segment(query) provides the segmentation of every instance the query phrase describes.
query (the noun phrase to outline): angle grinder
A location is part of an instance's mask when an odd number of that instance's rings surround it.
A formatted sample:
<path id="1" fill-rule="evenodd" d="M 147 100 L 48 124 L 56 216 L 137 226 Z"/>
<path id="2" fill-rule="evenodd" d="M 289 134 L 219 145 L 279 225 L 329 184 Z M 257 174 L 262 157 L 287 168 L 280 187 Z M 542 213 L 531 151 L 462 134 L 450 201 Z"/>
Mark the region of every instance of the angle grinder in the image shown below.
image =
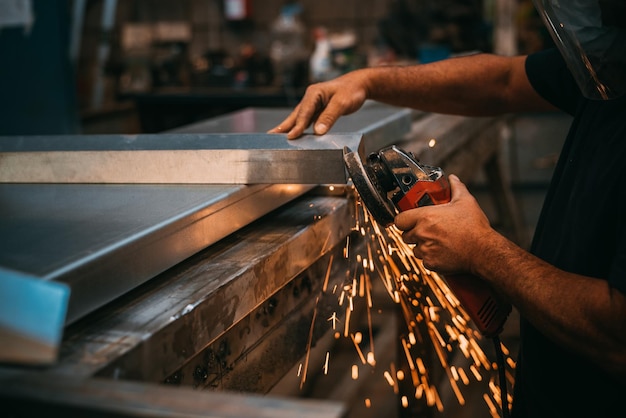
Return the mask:
<path id="1" fill-rule="evenodd" d="M 451 198 L 450 185 L 441 168 L 422 164 L 410 153 L 392 145 L 369 155 L 364 162 L 348 148 L 344 147 L 344 161 L 349 175 L 364 204 L 374 219 L 386 228 L 393 224 L 395 215 L 400 212 L 423 206 L 448 203 Z M 487 337 L 494 337 L 500 333 L 511 310 L 511 305 L 503 300 L 485 281 L 470 275 L 445 275 L 445 280 L 481 333 Z"/>

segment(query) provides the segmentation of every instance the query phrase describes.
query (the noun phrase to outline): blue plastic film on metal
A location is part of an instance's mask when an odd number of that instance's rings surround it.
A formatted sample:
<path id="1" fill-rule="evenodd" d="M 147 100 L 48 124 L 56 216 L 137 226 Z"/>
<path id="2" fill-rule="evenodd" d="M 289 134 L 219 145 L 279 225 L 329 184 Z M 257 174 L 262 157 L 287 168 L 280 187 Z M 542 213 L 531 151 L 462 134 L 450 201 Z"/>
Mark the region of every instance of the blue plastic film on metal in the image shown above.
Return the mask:
<path id="1" fill-rule="evenodd" d="M 16 271 L 0 268 L 0 327 L 4 327 L 49 345 L 56 345 L 60 342 L 65 321 L 70 292 L 69 286 L 63 283 L 38 279 Z"/>

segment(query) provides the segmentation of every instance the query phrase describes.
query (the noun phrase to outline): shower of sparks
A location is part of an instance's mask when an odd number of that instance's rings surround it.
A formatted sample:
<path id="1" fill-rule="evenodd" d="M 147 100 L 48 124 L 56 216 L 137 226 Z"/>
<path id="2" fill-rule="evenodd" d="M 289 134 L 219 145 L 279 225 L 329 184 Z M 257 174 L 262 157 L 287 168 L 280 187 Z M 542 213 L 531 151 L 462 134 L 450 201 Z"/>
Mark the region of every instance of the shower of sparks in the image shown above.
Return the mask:
<path id="1" fill-rule="evenodd" d="M 358 241 L 354 236 L 347 238 L 343 253 L 352 266 L 343 285 L 332 289 L 337 296 L 339 311 L 343 311 L 343 338 L 350 338 L 361 363 L 372 368 L 376 366 L 372 320 L 371 312 L 375 304 L 372 295 L 372 280 L 380 280 L 391 300 L 398 305 L 406 327 L 399 337 L 399 344 L 405 356 L 407 371 L 399 370 L 393 362 L 383 374 L 395 394 L 399 393 L 399 381 L 408 380 L 414 385 L 413 397 L 440 411 L 444 409 L 438 387 L 442 382 L 433 380 L 442 373 L 428 369 L 426 365 L 442 368 L 452 391 L 460 405 L 466 404 L 462 388 L 470 385 L 472 381 L 480 382 L 487 377 L 489 393 L 485 393 L 483 398 L 491 415 L 496 418 L 502 406 L 500 400 L 500 389 L 496 381 L 496 365 L 491 362 L 481 347 L 481 335 L 472 324 L 469 316 L 442 277 L 424 267 L 421 261 L 414 256 L 412 247 L 402 240 L 401 232 L 394 227 L 384 228 L 377 224 L 359 200 L 355 198 L 357 219 L 353 230 L 363 238 L 363 247 L 354 243 Z M 351 318 L 356 304 L 365 307 L 370 341 L 363 343 L 363 334 L 350 331 Z M 506 347 L 501 344 L 506 361 L 506 381 L 512 386 L 515 363 Z M 298 374 L 301 378 L 301 388 L 306 378 L 313 325 L 317 316 L 314 311 L 304 367 Z M 324 281 L 323 294 L 328 292 L 327 286 L 333 261 L 331 257 Z M 429 346 L 436 359 L 430 363 L 421 357 Z M 339 320 L 337 311 L 328 319 L 334 331 Z M 352 367 L 352 379 L 358 378 L 358 365 Z M 324 367 L 325 374 L 328 369 L 329 355 L 327 352 Z M 408 407 L 409 399 L 404 396 L 401 404 Z M 370 399 L 365 399 L 367 407 L 371 405 Z M 340 338 L 340 333 L 336 330 L 335 337 Z"/>

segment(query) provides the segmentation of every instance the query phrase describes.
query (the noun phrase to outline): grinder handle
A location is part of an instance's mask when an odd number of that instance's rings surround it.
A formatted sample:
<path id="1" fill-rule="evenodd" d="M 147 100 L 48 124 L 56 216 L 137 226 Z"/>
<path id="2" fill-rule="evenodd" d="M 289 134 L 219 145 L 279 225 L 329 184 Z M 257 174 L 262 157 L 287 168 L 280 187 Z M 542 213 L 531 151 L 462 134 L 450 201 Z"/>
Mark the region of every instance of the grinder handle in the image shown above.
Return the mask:
<path id="1" fill-rule="evenodd" d="M 510 304 L 502 299 L 483 279 L 470 275 L 447 275 L 445 280 L 481 333 L 487 337 L 492 337 L 500 333 L 507 318 L 512 308 Z M 450 185 L 446 177 L 442 175 L 437 181 L 418 181 L 396 204 L 401 212 L 421 206 L 443 204 L 448 203 L 451 199 L 451 190 Z"/>
<path id="2" fill-rule="evenodd" d="M 444 278 L 449 287 L 460 302 L 481 333 L 486 337 L 490 338 L 497 335 L 501 332 L 505 322 L 512 309 L 511 305 L 494 292 L 492 288 L 486 282 L 472 275 L 446 275 Z"/>

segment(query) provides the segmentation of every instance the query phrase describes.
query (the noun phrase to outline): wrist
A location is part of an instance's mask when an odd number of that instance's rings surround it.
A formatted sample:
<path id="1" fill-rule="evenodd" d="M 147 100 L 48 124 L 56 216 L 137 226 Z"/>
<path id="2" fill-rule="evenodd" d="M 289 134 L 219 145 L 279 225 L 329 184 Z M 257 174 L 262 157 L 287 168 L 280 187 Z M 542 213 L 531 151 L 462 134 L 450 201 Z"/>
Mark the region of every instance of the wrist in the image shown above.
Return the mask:
<path id="1" fill-rule="evenodd" d="M 362 90 L 366 100 L 370 99 L 375 101 L 376 97 L 376 87 L 379 83 L 377 80 L 378 76 L 376 68 L 365 68 L 353 71 L 351 74 L 356 77 L 356 81 L 358 85 Z"/>
<path id="2" fill-rule="evenodd" d="M 506 264 L 513 251 L 514 244 L 496 231 L 491 229 L 485 233 L 481 234 L 481 239 L 476 242 L 471 253 L 470 266 L 470 270 L 473 274 L 486 280 L 491 281 L 498 270 L 507 268 Z"/>

